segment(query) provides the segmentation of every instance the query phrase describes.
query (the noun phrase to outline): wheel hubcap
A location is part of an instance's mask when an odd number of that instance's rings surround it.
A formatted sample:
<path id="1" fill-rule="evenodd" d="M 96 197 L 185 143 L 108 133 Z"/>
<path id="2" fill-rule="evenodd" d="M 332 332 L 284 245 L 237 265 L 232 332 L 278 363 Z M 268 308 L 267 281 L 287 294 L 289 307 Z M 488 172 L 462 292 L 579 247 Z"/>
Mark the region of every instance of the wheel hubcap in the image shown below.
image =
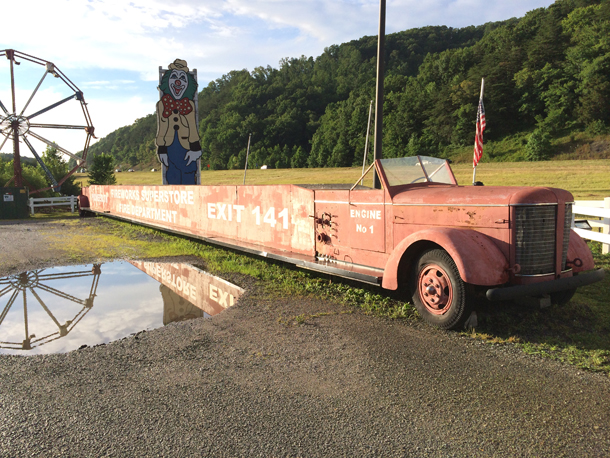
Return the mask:
<path id="1" fill-rule="evenodd" d="M 444 314 L 449 308 L 453 299 L 453 290 L 450 279 L 444 269 L 436 264 L 428 264 L 420 272 L 418 279 L 418 287 L 421 300 L 423 304 L 429 312 L 438 315 Z"/>

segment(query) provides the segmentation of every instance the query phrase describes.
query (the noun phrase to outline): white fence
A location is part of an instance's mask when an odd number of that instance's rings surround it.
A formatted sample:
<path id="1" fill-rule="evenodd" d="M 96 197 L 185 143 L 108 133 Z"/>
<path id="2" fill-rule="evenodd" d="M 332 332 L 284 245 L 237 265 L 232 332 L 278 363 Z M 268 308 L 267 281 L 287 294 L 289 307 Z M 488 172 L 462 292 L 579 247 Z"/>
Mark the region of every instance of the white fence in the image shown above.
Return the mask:
<path id="1" fill-rule="evenodd" d="M 68 196 L 66 197 L 40 198 L 29 198 L 29 204 L 30 210 L 32 215 L 34 215 L 34 209 L 38 207 L 48 207 L 52 206 L 69 205 L 73 214 L 77 205 L 77 196 Z"/>
<path id="2" fill-rule="evenodd" d="M 606 197 L 603 201 L 576 201 L 573 210 L 573 215 L 579 215 L 597 217 L 602 220 L 587 220 L 592 229 L 601 228 L 601 233 L 594 230 L 581 229 L 574 227 L 574 218 L 573 216 L 572 227 L 581 237 L 591 240 L 597 241 L 602 243 L 602 253 L 607 255 L 610 251 L 610 197 Z"/>

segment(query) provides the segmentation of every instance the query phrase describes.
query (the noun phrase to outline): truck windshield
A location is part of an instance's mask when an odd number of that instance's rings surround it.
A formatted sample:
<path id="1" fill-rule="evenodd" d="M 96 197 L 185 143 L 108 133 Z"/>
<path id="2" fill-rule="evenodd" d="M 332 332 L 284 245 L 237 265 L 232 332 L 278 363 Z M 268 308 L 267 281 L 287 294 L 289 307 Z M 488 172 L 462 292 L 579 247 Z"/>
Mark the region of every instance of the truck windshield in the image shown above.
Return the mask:
<path id="1" fill-rule="evenodd" d="M 380 162 L 388 181 L 389 186 L 395 186 L 414 183 L 430 182 L 439 183 L 453 184 L 452 175 L 447 161 L 444 159 L 422 156 L 414 156 L 412 157 L 401 158 L 381 159 Z"/>

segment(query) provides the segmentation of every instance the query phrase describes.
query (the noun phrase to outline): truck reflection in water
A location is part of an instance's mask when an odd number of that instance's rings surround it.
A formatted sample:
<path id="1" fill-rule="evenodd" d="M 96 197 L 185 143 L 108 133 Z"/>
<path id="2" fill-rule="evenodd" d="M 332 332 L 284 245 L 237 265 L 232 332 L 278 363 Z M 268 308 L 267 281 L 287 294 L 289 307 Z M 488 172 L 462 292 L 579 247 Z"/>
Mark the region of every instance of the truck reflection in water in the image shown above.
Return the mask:
<path id="1" fill-rule="evenodd" d="M 102 344 L 125 337 L 144 329 L 149 330 L 173 322 L 214 315 L 235 303 L 244 290 L 188 264 L 133 262 L 115 262 L 102 265 L 62 267 L 25 272 L 0 279 L 0 354 L 44 354 L 66 352 L 85 346 Z M 158 313 L 162 304 L 163 314 Z"/>
<path id="2" fill-rule="evenodd" d="M 180 263 L 154 263 L 139 261 L 128 261 L 133 265 L 153 278 L 185 300 L 191 303 L 206 313 L 212 316 L 233 305 L 237 299 L 243 294 L 244 290 L 239 287 L 188 264 Z"/>

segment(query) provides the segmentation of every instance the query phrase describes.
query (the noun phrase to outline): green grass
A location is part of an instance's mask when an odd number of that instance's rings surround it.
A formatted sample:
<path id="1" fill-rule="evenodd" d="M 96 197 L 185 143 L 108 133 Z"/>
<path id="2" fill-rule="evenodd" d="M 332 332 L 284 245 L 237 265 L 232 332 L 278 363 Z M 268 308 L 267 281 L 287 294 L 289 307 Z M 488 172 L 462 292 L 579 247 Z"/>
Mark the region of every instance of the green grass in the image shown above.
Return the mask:
<path id="1" fill-rule="evenodd" d="M 45 211 L 41 211 L 37 209 L 34 215 L 30 215 L 30 218 L 36 220 L 59 219 L 79 219 L 79 214 L 77 210 L 73 213 L 69 210 L 60 209 L 54 210 L 48 209 Z"/>
<path id="2" fill-rule="evenodd" d="M 541 186 L 562 188 L 571 192 L 576 199 L 587 200 L 597 200 L 610 196 L 610 160 L 571 161 L 562 161 L 499 163 L 481 163 L 477 168 L 476 178 L 487 186 Z M 467 185 L 472 183 L 472 165 L 458 164 L 452 166 L 459 184 Z"/>
<path id="3" fill-rule="evenodd" d="M 463 334 L 494 344 L 501 344 L 513 341 L 527 353 L 564 361 L 582 368 L 606 373 L 610 375 L 610 307 L 608 301 L 610 294 L 610 255 L 601 255 L 601 244 L 592 241 L 590 245 L 594 255 L 596 267 L 606 269 L 606 276 L 603 281 L 587 286 L 579 288 L 575 296 L 568 304 L 544 309 L 533 309 L 522 304 L 486 304 L 482 308 L 477 328 Z"/>

